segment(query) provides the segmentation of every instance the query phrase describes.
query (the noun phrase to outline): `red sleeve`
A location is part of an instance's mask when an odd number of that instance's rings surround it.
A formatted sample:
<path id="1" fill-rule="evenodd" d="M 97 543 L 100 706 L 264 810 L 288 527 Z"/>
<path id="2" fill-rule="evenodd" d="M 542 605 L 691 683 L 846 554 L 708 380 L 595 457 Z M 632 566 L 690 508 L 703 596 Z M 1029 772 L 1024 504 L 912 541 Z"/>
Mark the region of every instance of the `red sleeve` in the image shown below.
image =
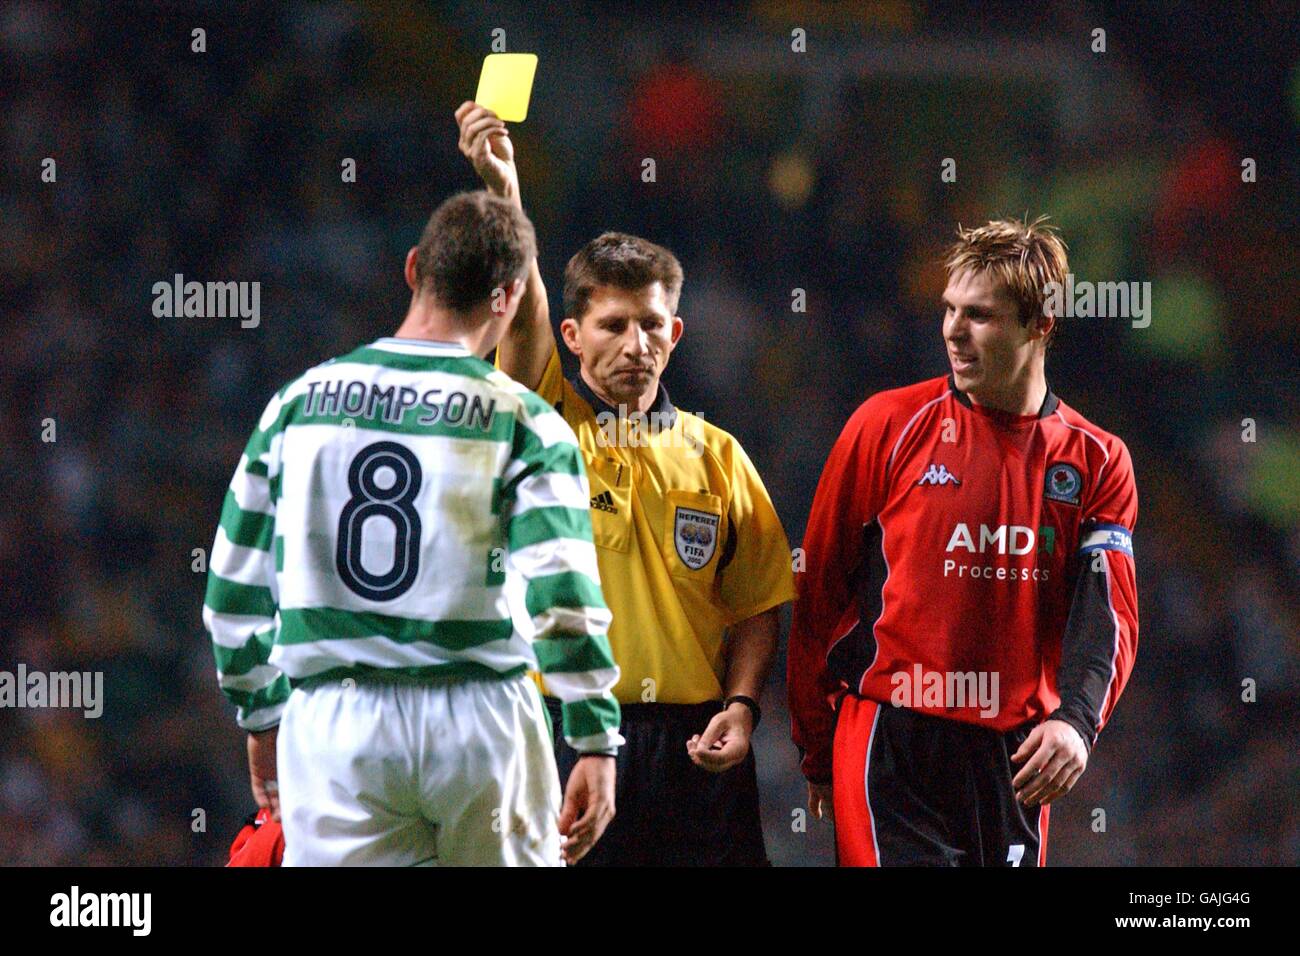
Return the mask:
<path id="1" fill-rule="evenodd" d="M 277 867 L 282 865 L 284 849 L 284 839 L 281 824 L 271 819 L 269 810 L 261 809 L 252 820 L 247 821 L 233 842 L 227 867 Z"/>
<path id="2" fill-rule="evenodd" d="M 797 596 L 788 651 L 787 679 L 793 738 L 801 753 L 803 774 L 812 782 L 827 783 L 831 780 L 831 751 L 835 719 L 832 701 L 843 685 L 828 672 L 827 655 L 835 640 L 859 622 L 854 582 L 862 561 L 864 530 L 884 505 L 888 456 L 885 402 L 878 395 L 864 403 L 849 420 L 830 453 L 819 482 L 803 540 L 803 568 L 797 575 Z"/>
<path id="3" fill-rule="evenodd" d="M 1110 455 L 1095 488 L 1084 504 L 1080 534 L 1079 571 L 1062 645 L 1062 654 L 1057 683 L 1062 705 L 1049 719 L 1064 719 L 1079 730 L 1090 750 L 1113 711 L 1133 669 L 1138 641 L 1138 610 L 1133 538 L 1137 515 L 1137 496 L 1131 457 L 1124 443 L 1114 438 L 1109 447 Z"/>

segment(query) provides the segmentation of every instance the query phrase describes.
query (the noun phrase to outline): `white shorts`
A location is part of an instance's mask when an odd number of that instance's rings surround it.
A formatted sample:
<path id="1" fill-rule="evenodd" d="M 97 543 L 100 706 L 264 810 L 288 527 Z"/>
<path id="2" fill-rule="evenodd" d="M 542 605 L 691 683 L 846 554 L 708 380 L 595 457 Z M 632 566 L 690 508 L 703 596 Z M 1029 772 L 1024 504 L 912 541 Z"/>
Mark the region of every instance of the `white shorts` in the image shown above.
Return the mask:
<path id="1" fill-rule="evenodd" d="M 561 789 L 541 698 L 532 681 L 524 678 L 424 683 L 359 680 L 294 689 L 282 714 L 276 747 L 286 866 L 387 865 L 562 865 L 557 825 Z"/>

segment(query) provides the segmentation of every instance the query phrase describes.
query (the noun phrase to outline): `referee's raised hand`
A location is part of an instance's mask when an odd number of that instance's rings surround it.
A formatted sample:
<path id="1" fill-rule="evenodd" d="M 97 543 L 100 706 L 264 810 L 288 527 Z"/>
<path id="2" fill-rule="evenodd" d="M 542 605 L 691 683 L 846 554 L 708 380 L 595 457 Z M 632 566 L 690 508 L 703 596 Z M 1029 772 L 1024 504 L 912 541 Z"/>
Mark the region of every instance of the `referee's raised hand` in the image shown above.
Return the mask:
<path id="1" fill-rule="evenodd" d="M 512 142 L 505 124 L 493 111 L 466 100 L 455 111 L 459 132 L 458 146 L 461 153 L 471 161 L 476 172 L 491 193 L 519 203 L 518 179 Z"/>

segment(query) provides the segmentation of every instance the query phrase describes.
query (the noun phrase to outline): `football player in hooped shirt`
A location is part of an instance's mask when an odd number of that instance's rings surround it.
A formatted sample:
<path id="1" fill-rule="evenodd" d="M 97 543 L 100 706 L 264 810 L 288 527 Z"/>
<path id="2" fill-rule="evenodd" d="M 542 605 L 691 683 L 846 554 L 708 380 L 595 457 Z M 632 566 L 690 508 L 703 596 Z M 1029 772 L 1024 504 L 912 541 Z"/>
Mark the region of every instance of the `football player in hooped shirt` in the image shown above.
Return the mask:
<path id="1" fill-rule="evenodd" d="M 814 815 L 834 814 L 840 865 L 1045 865 L 1049 804 L 1074 786 L 1132 671 L 1139 635 L 1132 539 L 1138 504 L 1130 455 L 1123 441 L 1091 423 L 1050 391 L 1045 374 L 1046 350 L 1060 319 L 1044 306 L 1052 283 L 1064 283 L 1068 268 L 1064 244 L 1042 222 L 996 221 L 962 230 L 948 254 L 942 333 L 952 371 L 946 376 L 875 394 L 855 412 L 832 449 L 818 485 L 804 541 L 807 563 L 801 576 L 787 664 L 792 723 Z"/>
<path id="2" fill-rule="evenodd" d="M 621 676 L 615 688 L 626 742 L 617 759 L 616 817 L 584 865 L 766 865 L 755 765 L 749 741 L 759 718 L 758 698 L 776 653 L 779 607 L 795 597 L 791 555 L 784 531 L 755 467 L 733 435 L 673 405 L 659 379 L 685 328 L 676 310 L 684 274 L 670 251 L 638 237 L 609 231 L 587 243 L 569 262 L 564 277 L 563 343 L 579 359 L 579 375 L 570 382 L 563 377 L 544 286 L 534 258 L 520 308 L 497 349 L 499 367 L 556 407 L 578 436 L 591 489 L 590 514 L 602 584 L 613 618 L 608 639 Z M 520 205 L 513 146 L 503 123 L 483 107 L 466 102 L 457 111 L 461 148 L 490 191 Z M 562 779 L 568 776 L 577 753 L 557 736 L 556 755 Z M 547 705 L 557 714 L 558 701 L 547 694 Z"/>

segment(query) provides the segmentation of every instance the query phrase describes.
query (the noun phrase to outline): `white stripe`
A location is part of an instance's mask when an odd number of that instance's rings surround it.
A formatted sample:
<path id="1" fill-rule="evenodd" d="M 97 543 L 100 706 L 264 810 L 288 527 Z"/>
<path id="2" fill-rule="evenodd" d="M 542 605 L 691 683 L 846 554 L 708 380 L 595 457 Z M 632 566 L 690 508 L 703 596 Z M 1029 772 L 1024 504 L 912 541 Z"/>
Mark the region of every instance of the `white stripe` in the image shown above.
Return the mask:
<path id="1" fill-rule="evenodd" d="M 218 670 L 218 678 L 220 686 L 224 689 L 251 692 L 257 691 L 273 684 L 281 675 L 279 669 L 269 665 L 259 665 L 252 668 L 245 674 L 224 674 Z"/>
<path id="2" fill-rule="evenodd" d="M 1111 669 L 1106 692 L 1097 715 L 1097 725 L 1099 729 L 1102 724 L 1107 704 L 1111 698 L 1117 670 L 1117 660 L 1120 641 L 1120 626 L 1117 615 L 1113 606 L 1109 557 L 1102 561 L 1106 584 L 1107 604 L 1114 626 L 1114 639 L 1111 663 Z M 1098 735 L 1094 733 L 1092 742 L 1094 746 Z"/>
<path id="3" fill-rule="evenodd" d="M 453 356 L 470 356 L 470 352 L 460 343 L 395 337 L 383 337 L 371 343 L 370 347 L 383 351 L 411 355 L 426 355 L 432 353 Z"/>
<path id="4" fill-rule="evenodd" d="M 517 485 L 515 497 L 517 503 L 514 509 L 514 516 L 518 517 L 530 509 L 560 506 L 585 510 L 590 507 L 590 488 L 585 473 L 575 475 L 553 472 L 545 472 L 532 475 Z"/>
<path id="5" fill-rule="evenodd" d="M 573 749 L 581 753 L 587 753 L 612 750 L 626 743 L 625 739 L 614 729 L 603 734 L 592 735 L 578 738 L 566 739 Z"/>
<path id="6" fill-rule="evenodd" d="M 270 497 L 269 478 L 248 472 L 247 469 L 250 461 L 246 455 L 241 455 L 240 463 L 231 481 L 230 488 L 236 503 L 241 510 L 262 514 L 273 515 L 274 511 Z"/>
<path id="7" fill-rule="evenodd" d="M 542 674 L 550 694 L 562 701 L 570 702 L 601 697 L 617 683 L 619 676 L 618 666 L 589 671 L 551 672 Z"/>
<path id="8" fill-rule="evenodd" d="M 239 726 L 243 729 L 256 732 L 277 725 L 285 706 L 286 702 L 281 702 L 276 704 L 251 712 L 236 720 Z"/>
<path id="9" fill-rule="evenodd" d="M 1037 865 L 1041 868 L 1045 866 L 1045 847 L 1042 835 L 1042 823 L 1043 817 L 1048 808 L 1048 804 L 1042 804 L 1040 808 L 1036 821 L 1036 828 L 1038 840 L 1038 844 Z"/>
<path id="10" fill-rule="evenodd" d="M 612 619 L 610 611 L 604 608 L 578 608 L 554 607 L 535 616 L 531 619 L 536 633 L 535 638 L 548 638 L 552 630 L 570 634 L 580 634 L 591 636 L 606 634 Z"/>
<path id="11" fill-rule="evenodd" d="M 273 396 L 264 409 L 258 423 L 258 431 L 264 432 L 271 428 L 279 416 L 285 405 L 289 401 L 293 388 L 292 384 L 283 396 Z"/>
<path id="12" fill-rule="evenodd" d="M 1066 427 L 1073 429 L 1082 433 L 1094 441 L 1101 449 L 1104 456 L 1103 466 L 1099 469 L 1094 481 L 1094 487 L 1100 487 L 1102 477 L 1105 468 L 1109 462 L 1109 453 L 1102 441 L 1090 432 L 1080 426 L 1072 425 L 1065 419 L 1058 405 L 1055 414 Z"/>
<path id="13" fill-rule="evenodd" d="M 875 819 L 871 806 L 868 784 L 872 746 L 881 710 L 884 705 L 874 702 L 877 706 L 868 740 L 863 782 L 864 790 L 864 796 L 868 811 L 868 815 L 871 825 L 871 836 L 878 868 L 884 866 L 880 853 L 876 832 Z"/>
<path id="14" fill-rule="evenodd" d="M 210 570 L 222 578 L 242 584 L 269 587 L 274 574 L 274 560 L 270 551 L 236 545 L 228 537 L 224 529 L 219 526 L 210 561 Z"/>
<path id="15" fill-rule="evenodd" d="M 947 398 L 950 393 L 945 387 L 944 393 L 922 405 L 907 422 L 895 443 L 888 460 L 886 468 L 887 472 L 892 466 L 893 461 L 904 438 L 912 426 L 925 410 L 934 404 Z"/>
<path id="16" fill-rule="evenodd" d="M 561 538 L 547 540 L 513 552 L 509 558 L 516 569 L 527 578 L 532 578 L 570 571 L 580 572 L 595 581 L 599 581 L 599 571 L 595 549 L 591 542 L 576 539 Z"/>
<path id="17" fill-rule="evenodd" d="M 238 615 L 216 612 L 205 604 L 202 614 L 204 624 L 210 634 L 215 645 L 229 649 L 239 649 L 244 647 L 255 634 L 274 626 L 274 619 L 259 615 Z"/>
<path id="18" fill-rule="evenodd" d="M 535 433 L 545 448 L 557 444 L 578 445 L 577 439 L 572 429 L 559 413 L 551 410 L 535 415 L 530 414 L 521 404 L 518 414 L 521 421 Z"/>

